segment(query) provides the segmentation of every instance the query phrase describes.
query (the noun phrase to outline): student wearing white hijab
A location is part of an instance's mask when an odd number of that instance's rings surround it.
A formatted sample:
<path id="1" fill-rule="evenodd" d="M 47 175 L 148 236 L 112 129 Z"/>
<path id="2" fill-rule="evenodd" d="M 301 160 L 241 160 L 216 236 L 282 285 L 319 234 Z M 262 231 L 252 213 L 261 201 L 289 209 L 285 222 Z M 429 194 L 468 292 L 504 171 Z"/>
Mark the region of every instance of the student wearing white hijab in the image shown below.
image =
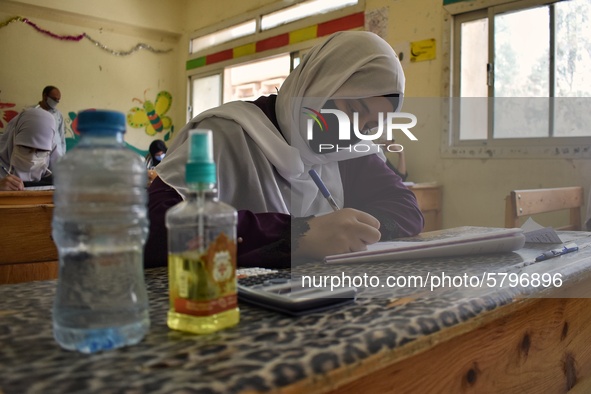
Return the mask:
<path id="1" fill-rule="evenodd" d="M 379 116 L 399 110 L 404 90 L 404 74 L 396 54 L 386 42 L 373 33 L 355 31 L 334 33 L 323 43 L 313 48 L 285 81 L 277 95 L 262 97 L 254 102 L 232 102 L 202 113 L 189 122 L 172 142 L 166 157 L 156 169 L 158 176 L 150 188 L 150 208 L 151 230 L 145 253 L 147 266 L 166 265 L 166 231 L 164 227 L 165 211 L 186 197 L 188 190 L 184 182 L 184 171 L 188 153 L 188 131 L 193 128 L 212 129 L 214 138 L 214 159 L 217 164 L 219 198 L 239 210 L 238 235 L 243 240 L 238 246 L 238 265 L 289 266 L 291 256 L 302 258 L 320 258 L 327 255 L 362 250 L 381 239 L 415 235 L 422 230 L 423 218 L 413 194 L 402 183 L 401 179 L 385 165 L 385 156 L 369 140 L 333 141 L 346 148 L 323 151 L 318 147 L 330 135 L 334 136 L 339 125 L 334 125 L 335 116 L 324 116 L 333 135 L 315 129 L 313 140 L 309 142 L 307 128 L 310 110 L 337 109 L 347 113 L 350 119 L 358 112 L 358 130 L 368 130 L 379 125 Z M 307 172 L 315 169 L 342 210 L 334 212 Z"/>
<path id="2" fill-rule="evenodd" d="M 51 171 L 48 169 L 50 158 L 55 149 L 54 136 L 56 127 L 54 117 L 48 112 L 39 108 L 30 108 L 23 111 L 9 122 L 4 133 L 0 137 L 0 191 L 24 190 L 24 182 L 39 181 L 51 175 Z"/>

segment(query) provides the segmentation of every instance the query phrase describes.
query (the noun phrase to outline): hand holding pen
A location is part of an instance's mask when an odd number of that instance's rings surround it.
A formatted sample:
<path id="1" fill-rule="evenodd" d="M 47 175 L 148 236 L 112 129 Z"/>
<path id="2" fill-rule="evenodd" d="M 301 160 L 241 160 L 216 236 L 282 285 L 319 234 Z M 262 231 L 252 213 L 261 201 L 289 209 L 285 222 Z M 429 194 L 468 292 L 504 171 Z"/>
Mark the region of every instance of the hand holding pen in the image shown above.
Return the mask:
<path id="1" fill-rule="evenodd" d="M 3 165 L 2 169 L 7 175 L 4 177 L 0 178 L 0 191 L 17 191 L 24 190 L 24 183 L 20 178 L 16 176 L 11 174 L 11 169 L 6 169 Z"/>
<path id="2" fill-rule="evenodd" d="M 317 186 L 321 193 L 328 202 L 334 211 L 338 211 L 340 209 L 339 207 L 324 184 L 317 172 L 313 169 L 309 170 L 309 174 Z"/>

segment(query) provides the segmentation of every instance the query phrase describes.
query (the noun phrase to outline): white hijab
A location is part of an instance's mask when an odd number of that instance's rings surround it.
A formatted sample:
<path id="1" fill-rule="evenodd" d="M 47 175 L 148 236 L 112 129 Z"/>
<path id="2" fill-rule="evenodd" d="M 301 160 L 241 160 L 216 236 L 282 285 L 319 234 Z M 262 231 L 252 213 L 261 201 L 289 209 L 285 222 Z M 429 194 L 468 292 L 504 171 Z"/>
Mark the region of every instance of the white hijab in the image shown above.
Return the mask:
<path id="1" fill-rule="evenodd" d="M 54 117 L 46 110 L 39 108 L 29 108 L 24 110 L 16 117 L 9 122 L 4 133 L 0 135 L 0 160 L 3 166 L 8 169 L 10 166 L 11 159 L 15 146 L 24 146 L 50 152 L 55 150 L 54 135 L 56 131 L 56 126 Z M 39 180 L 48 171 L 46 166 L 33 174 L 17 174 L 25 179 L 31 177 L 31 180 Z M 46 162 L 49 166 L 49 155 Z"/>
<path id="2" fill-rule="evenodd" d="M 404 74 L 396 54 L 386 42 L 373 33 L 358 31 L 334 33 L 323 43 L 312 48 L 299 65 L 287 78 L 279 91 L 275 108 L 278 122 L 283 133 L 277 130 L 261 110 L 252 103 L 232 102 L 200 114 L 185 126 L 175 138 L 165 158 L 156 170 L 163 181 L 174 188 L 185 198 L 188 191 L 184 181 L 184 173 L 188 152 L 188 131 L 193 128 L 213 129 L 214 138 L 214 158 L 218 167 L 218 187 L 220 199 L 238 209 L 246 209 L 256 212 L 276 212 L 289 213 L 297 217 L 327 213 L 332 210 L 308 174 L 309 169 L 316 170 L 339 205 L 343 206 L 344 194 L 337 161 L 372 154 L 376 149 L 361 153 L 344 150 L 326 154 L 316 154 L 309 147 L 307 141 L 307 118 L 303 106 L 319 110 L 331 98 L 366 98 L 404 92 Z"/>

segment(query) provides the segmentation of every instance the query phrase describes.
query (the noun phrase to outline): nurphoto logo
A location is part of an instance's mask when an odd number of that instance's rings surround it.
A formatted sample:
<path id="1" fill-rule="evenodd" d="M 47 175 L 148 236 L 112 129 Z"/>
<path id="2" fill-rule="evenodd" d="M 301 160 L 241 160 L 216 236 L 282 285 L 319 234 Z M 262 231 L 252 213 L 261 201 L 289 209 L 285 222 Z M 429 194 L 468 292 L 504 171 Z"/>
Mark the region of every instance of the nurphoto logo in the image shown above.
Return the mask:
<path id="1" fill-rule="evenodd" d="M 359 113 L 353 112 L 353 122 L 351 122 L 348 115 L 343 111 L 336 109 L 321 109 L 318 111 L 308 107 L 304 107 L 304 112 L 309 118 L 307 121 L 307 138 L 310 142 L 314 137 L 313 132 L 314 124 L 318 125 L 321 133 L 335 132 L 329 129 L 329 124 L 323 114 L 329 114 L 337 117 L 338 123 L 338 140 L 346 142 L 345 147 L 337 145 L 336 150 L 340 150 L 345 149 L 358 151 L 367 152 L 370 147 L 364 144 L 356 148 L 356 144 L 351 147 L 350 142 L 352 140 L 351 129 L 354 135 L 358 140 L 367 141 L 385 140 L 390 141 L 394 141 L 393 134 L 394 130 L 401 130 L 411 141 L 418 141 L 416 137 L 409 129 L 417 125 L 417 117 L 411 113 L 399 112 L 388 112 L 385 117 L 380 111 L 378 118 L 378 126 L 367 130 L 359 130 Z M 399 152 L 403 150 L 403 146 L 399 144 L 377 143 L 378 148 L 386 147 L 389 152 Z M 324 150 L 329 151 L 335 150 L 335 144 L 319 144 L 319 154 Z M 411 121 L 406 123 L 398 123 L 397 119 L 406 119 Z"/>

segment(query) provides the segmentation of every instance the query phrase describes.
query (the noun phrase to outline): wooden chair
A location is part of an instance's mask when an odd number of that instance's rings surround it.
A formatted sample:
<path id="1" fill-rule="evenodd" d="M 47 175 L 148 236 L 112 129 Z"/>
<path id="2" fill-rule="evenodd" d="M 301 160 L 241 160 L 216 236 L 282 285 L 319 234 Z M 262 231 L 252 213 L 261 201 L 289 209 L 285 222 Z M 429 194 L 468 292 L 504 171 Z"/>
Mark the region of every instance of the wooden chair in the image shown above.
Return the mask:
<path id="1" fill-rule="evenodd" d="M 531 190 L 514 190 L 506 197 L 505 220 L 505 228 L 520 227 L 520 218 L 531 215 L 568 209 L 570 213 L 569 225 L 555 228 L 558 230 L 581 230 L 581 208 L 583 204 L 583 187 L 564 187 L 562 188 L 530 189 Z"/>

